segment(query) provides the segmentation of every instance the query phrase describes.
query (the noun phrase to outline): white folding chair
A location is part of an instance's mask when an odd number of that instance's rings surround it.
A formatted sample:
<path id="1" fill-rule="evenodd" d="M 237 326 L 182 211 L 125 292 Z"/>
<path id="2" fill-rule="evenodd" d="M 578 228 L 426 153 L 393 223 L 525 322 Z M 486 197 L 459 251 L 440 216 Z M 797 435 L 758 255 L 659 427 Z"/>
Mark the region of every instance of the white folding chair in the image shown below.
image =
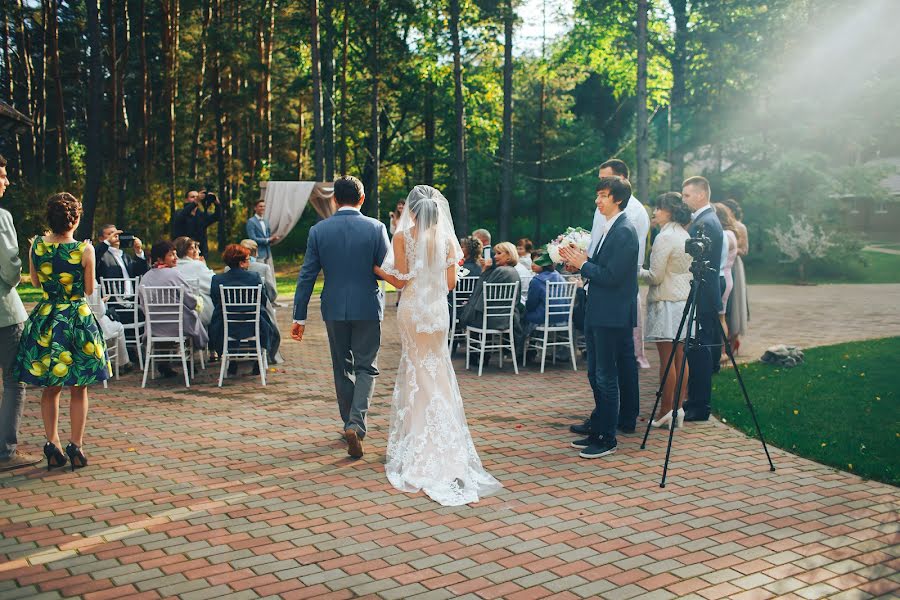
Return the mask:
<path id="1" fill-rule="evenodd" d="M 519 291 L 520 282 L 513 283 L 485 283 L 483 291 L 484 312 L 481 327 L 467 326 L 466 331 L 467 348 L 466 353 L 466 368 L 469 369 L 470 357 L 471 352 L 479 352 L 479 377 L 482 373 L 485 352 L 499 350 L 499 365 L 502 369 L 504 350 L 509 350 L 512 360 L 515 373 L 518 374 L 517 360 L 514 348 L 513 329 L 514 313 L 519 300 Z M 488 328 L 487 324 L 490 319 L 503 319 L 507 322 L 507 326 L 501 329 L 494 329 Z"/>
<path id="2" fill-rule="evenodd" d="M 117 380 L 120 376 L 120 362 L 121 358 L 118 351 L 118 340 L 125 334 L 118 332 L 108 335 L 100 327 L 100 331 L 104 336 L 104 340 L 107 350 L 107 359 L 109 364 L 113 365 L 114 371 L 110 376 L 114 375 Z M 84 297 L 87 303 L 98 322 L 98 328 L 100 319 L 104 316 L 105 312 L 104 306 L 99 295 L 99 289 L 95 289 L 94 294 Z M 103 383 L 104 388 L 108 388 L 108 380 L 104 380 Z"/>
<path id="3" fill-rule="evenodd" d="M 224 330 L 219 382 L 220 388 L 223 384 L 229 362 L 233 360 L 255 360 L 259 367 L 262 386 L 266 386 L 266 373 L 268 366 L 266 351 L 261 345 L 260 324 L 262 285 L 254 286 L 219 286 Z M 239 338 L 232 335 L 238 327 L 245 330 L 249 324 L 253 324 L 253 335 Z"/>
<path id="4" fill-rule="evenodd" d="M 451 316 L 448 340 L 448 346 L 452 353 L 454 341 L 463 340 L 466 338 L 466 331 L 461 329 L 457 329 L 459 322 L 459 316 L 462 309 L 468 301 L 474 291 L 475 285 L 479 278 L 474 276 L 459 278 L 451 296 Z"/>
<path id="5" fill-rule="evenodd" d="M 130 345 L 135 347 L 139 367 L 143 369 L 144 365 L 142 342 L 145 326 L 139 309 L 137 293 L 140 277 L 133 278 L 100 278 L 101 297 L 108 298 L 108 306 L 112 307 L 119 315 L 131 315 L 131 323 L 122 322 L 125 329 L 126 348 Z"/>
<path id="6" fill-rule="evenodd" d="M 156 360 L 181 360 L 186 387 L 190 388 L 190 378 L 194 376 L 194 354 L 193 339 L 184 335 L 184 288 L 180 286 L 145 286 L 141 290 L 146 319 L 146 352 L 142 387 L 146 387 L 148 375 L 154 377 L 153 367 Z M 176 335 L 166 335 L 160 331 L 166 325 L 175 327 Z"/>
<path id="7" fill-rule="evenodd" d="M 524 367 L 526 363 L 527 352 L 532 349 L 541 350 L 541 373 L 544 373 L 547 349 L 551 347 L 565 346 L 569 348 L 572 362 L 573 370 L 577 370 L 574 345 L 573 310 L 577 284 L 572 281 L 547 282 L 545 305 L 545 323 L 536 327 L 523 349 L 522 362 Z M 557 324 L 551 324 L 551 320 L 558 323 L 564 317 L 566 322 Z M 554 350 L 552 363 L 556 364 L 556 355 Z M 562 333 L 563 339 L 558 339 Z"/>

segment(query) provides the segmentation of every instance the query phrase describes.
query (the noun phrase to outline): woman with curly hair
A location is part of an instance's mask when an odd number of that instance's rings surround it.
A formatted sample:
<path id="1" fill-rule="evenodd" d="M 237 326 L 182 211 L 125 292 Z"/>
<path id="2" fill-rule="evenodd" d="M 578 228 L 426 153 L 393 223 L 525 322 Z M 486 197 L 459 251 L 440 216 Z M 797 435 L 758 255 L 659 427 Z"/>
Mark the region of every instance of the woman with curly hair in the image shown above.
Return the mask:
<path id="1" fill-rule="evenodd" d="M 82 211 L 81 202 L 69 193 L 63 192 L 50 197 L 47 203 L 47 216 L 50 232 L 34 239 L 29 257 L 31 284 L 43 289 L 43 296 L 33 310 L 24 328 L 17 358 L 19 381 L 43 387 L 41 409 L 47 440 L 44 449 L 49 469 L 64 466 L 69 460 L 73 470 L 88 465 L 82 449 L 88 406 L 87 386 L 108 379 L 111 371 L 100 327 L 85 298 L 93 293 L 95 282 L 95 250 L 89 243 L 76 241 L 73 235 L 80 222 Z M 70 440 L 63 455 L 58 430 L 59 403 L 62 387 L 70 387 Z"/>

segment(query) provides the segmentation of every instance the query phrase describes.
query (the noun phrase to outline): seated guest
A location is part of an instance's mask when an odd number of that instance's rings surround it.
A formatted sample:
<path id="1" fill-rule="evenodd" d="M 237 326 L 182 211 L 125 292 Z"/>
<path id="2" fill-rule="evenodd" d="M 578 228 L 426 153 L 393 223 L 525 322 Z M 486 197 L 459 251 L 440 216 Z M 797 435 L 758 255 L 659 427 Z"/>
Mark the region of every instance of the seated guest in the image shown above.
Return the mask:
<path id="1" fill-rule="evenodd" d="M 259 274 L 263 282 L 264 286 L 263 290 L 270 303 L 274 303 L 277 297 L 277 289 L 275 276 L 270 266 L 265 262 L 258 259 L 258 245 L 253 239 L 245 239 L 240 242 L 241 246 L 247 249 L 250 253 L 250 262 L 248 270 Z M 268 304 L 269 313 L 274 323 L 275 314 L 274 307 Z M 225 271 L 230 270 L 226 266 Z"/>
<path id="2" fill-rule="evenodd" d="M 483 247 L 482 243 L 477 237 L 469 236 L 459 240 L 463 254 L 463 262 L 461 266 L 469 271 L 468 276 L 480 276 L 482 272 L 482 268 L 478 261 L 482 257 Z"/>
<path id="3" fill-rule="evenodd" d="M 133 257 L 121 249 L 120 231 L 113 223 L 101 227 L 98 234 L 99 242 L 94 246 L 96 258 L 96 276 L 97 280 L 116 278 L 132 278 L 142 276 L 150 268 L 140 239 L 134 237 L 132 249 Z M 113 319 L 123 323 L 134 323 L 133 305 L 130 301 L 120 301 L 118 297 L 107 298 L 113 303 L 109 314 Z M 123 291 L 130 296 L 134 291 L 130 282 L 125 282 Z"/>
<path id="4" fill-rule="evenodd" d="M 214 313 L 210 328 L 211 349 L 222 355 L 224 346 L 224 319 L 219 286 L 254 286 L 263 284 L 260 274 L 249 271 L 250 261 L 250 250 L 238 244 L 229 244 L 223 253 L 223 259 L 229 270 L 212 278 L 211 292 L 214 304 Z M 260 297 L 261 304 L 260 323 L 260 344 L 268 353 L 270 361 L 275 363 L 274 359 L 280 344 L 280 333 L 266 311 L 268 301 L 264 290 Z M 251 337 L 256 333 L 252 322 L 229 327 L 229 337 L 233 340 L 240 340 Z M 235 374 L 237 370 L 237 363 L 232 362 L 229 366 L 229 374 Z M 258 365 L 254 365 L 254 373 L 258 373 Z"/>
<path id="5" fill-rule="evenodd" d="M 194 279 L 198 281 L 199 289 L 197 310 L 204 326 L 208 327 L 212 317 L 213 307 L 210 291 L 212 277 L 216 274 L 208 268 L 201 256 L 198 242 L 185 236 L 173 240 L 178 258 L 175 268 L 187 280 Z"/>
<path id="6" fill-rule="evenodd" d="M 141 240 L 137 237 L 133 238 L 132 252 L 133 257 L 121 250 L 120 230 L 112 223 L 101 227 L 98 236 L 99 241 L 95 246 L 97 265 L 96 275 L 98 279 L 107 278 L 121 278 L 142 276 L 149 268 L 143 249 Z"/>
<path id="7" fill-rule="evenodd" d="M 527 238 L 521 238 L 516 243 L 517 252 L 519 259 L 519 263 L 523 264 L 526 268 L 530 269 L 532 264 L 533 242 Z"/>
<path id="8" fill-rule="evenodd" d="M 491 233 L 487 230 L 482 228 L 474 230 L 471 235 L 482 243 L 482 254 L 487 253 L 489 260 L 493 258 L 493 249 L 491 245 Z"/>
<path id="9" fill-rule="evenodd" d="M 178 260 L 174 244 L 170 241 L 164 240 L 155 243 L 151 249 L 151 259 L 153 266 L 141 279 L 139 287 L 139 302 L 143 305 L 143 297 L 142 290 L 147 287 L 173 286 L 180 287 L 184 290 L 183 299 L 183 333 L 192 340 L 194 349 L 198 351 L 207 347 L 209 340 L 206 329 L 196 311 L 198 302 L 190 286 L 181 273 L 175 268 Z M 177 324 L 167 323 L 153 326 L 153 334 L 159 336 L 177 336 Z M 158 362 L 158 371 L 166 377 L 174 376 L 174 372 L 169 366 Z M 146 318 L 146 306 L 141 306 Z"/>
<path id="10" fill-rule="evenodd" d="M 516 260 L 514 267 L 519 275 L 521 284 L 520 291 L 521 303 L 525 305 L 527 298 L 530 284 L 534 276 L 529 264 L 527 267 L 522 261 L 516 252 Z M 514 248 L 511 243 L 510 246 Z"/>
<path id="11" fill-rule="evenodd" d="M 656 342 L 659 358 L 659 373 L 662 380 L 690 291 L 692 276 L 689 270 L 693 259 L 685 251 L 685 241 L 689 236 L 686 229 L 691 220 L 691 211 L 682 201 L 680 193 L 667 192 L 656 199 L 653 223 L 661 228 L 653 243 L 650 256 L 650 267 L 640 271 L 640 278 L 649 283 L 646 306 L 647 317 L 643 328 L 646 342 Z M 677 379 L 685 359 L 684 346 L 679 344 L 662 393 L 658 419 L 651 422 L 653 426 L 662 427 L 680 426 L 684 418 L 684 409 L 680 407 L 677 414 L 673 414 Z M 682 398 L 686 397 L 689 372 L 685 364 L 685 377 L 682 390 Z M 678 339 L 684 340 L 686 333 L 684 329 Z"/>
<path id="12" fill-rule="evenodd" d="M 530 283 L 525 309 L 525 323 L 524 328 L 526 336 L 538 325 L 544 325 L 546 313 L 546 297 L 547 283 L 564 281 L 563 277 L 554 269 L 555 265 L 546 253 L 536 253 L 530 269 L 535 274 Z M 550 325 L 558 325 L 566 322 L 566 316 L 561 314 L 553 314 L 550 320 Z"/>
<path id="13" fill-rule="evenodd" d="M 491 264 L 485 268 L 477 281 L 472 295 L 460 314 L 460 322 L 462 326 L 482 327 L 484 311 L 484 283 L 510 283 L 521 282 L 521 278 L 515 267 L 517 260 L 517 253 L 514 245 L 509 242 L 503 242 L 498 244 L 493 248 L 494 258 Z M 514 340 L 517 344 L 522 343 L 521 327 L 519 311 L 514 312 L 513 330 Z M 487 323 L 487 327 L 493 329 L 504 329 L 508 327 L 508 321 L 501 317 L 490 317 Z"/>

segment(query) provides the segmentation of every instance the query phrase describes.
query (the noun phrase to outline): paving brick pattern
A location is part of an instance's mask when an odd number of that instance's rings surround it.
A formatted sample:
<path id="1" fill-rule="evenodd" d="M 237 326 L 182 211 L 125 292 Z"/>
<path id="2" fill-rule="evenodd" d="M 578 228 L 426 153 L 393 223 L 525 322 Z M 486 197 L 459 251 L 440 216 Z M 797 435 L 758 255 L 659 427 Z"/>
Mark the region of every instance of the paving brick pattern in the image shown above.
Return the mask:
<path id="1" fill-rule="evenodd" d="M 692 424 L 678 433 L 667 488 L 658 487 L 665 442 L 662 432 L 653 432 L 646 450 L 639 450 L 639 435 L 622 435 L 617 455 L 585 462 L 569 446 L 567 427 L 590 409 L 584 366 L 577 373 L 560 365 L 542 375 L 531 365 L 517 375 L 492 367 L 480 379 L 457 365 L 471 430 L 485 466 L 506 485 L 501 493 L 472 506 L 443 508 L 422 495 L 397 493 L 386 481 L 383 467 L 389 400 L 400 346 L 389 308 L 365 458 L 349 461 L 340 437 L 324 328 L 313 316 L 303 345 L 285 341 L 286 362 L 263 389 L 250 375 L 228 381 L 222 390 L 214 386 L 217 373 L 207 369 L 187 391 L 175 379 L 141 388 L 136 373 L 93 393 L 86 448 L 91 464 L 79 472 L 27 469 L 0 476 L 0 598 L 240 598 L 527 599 L 549 598 L 736 599 L 897 597 L 900 587 L 899 491 L 772 449 L 778 472 L 769 473 L 759 443 L 717 423 Z M 24 449 L 38 452 L 43 441 L 36 390 L 30 390 L 23 430 Z M 645 416 L 656 384 L 655 368 L 641 373 Z M 62 431 L 68 430 L 64 400 Z"/>

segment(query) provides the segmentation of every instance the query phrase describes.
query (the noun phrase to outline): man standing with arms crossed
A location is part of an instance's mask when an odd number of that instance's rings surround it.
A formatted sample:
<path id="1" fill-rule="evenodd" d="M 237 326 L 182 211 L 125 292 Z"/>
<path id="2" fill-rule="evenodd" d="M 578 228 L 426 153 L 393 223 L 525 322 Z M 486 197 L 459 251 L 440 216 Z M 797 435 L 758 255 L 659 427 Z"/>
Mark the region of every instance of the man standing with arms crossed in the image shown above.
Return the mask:
<path id="1" fill-rule="evenodd" d="M 17 448 L 19 423 L 23 414 L 25 395 L 25 385 L 17 381 L 14 368 L 19 342 L 27 314 L 16 290 L 21 278 L 21 264 L 16 232 L 11 214 L 7 210 L 0 208 L 0 368 L 3 372 L 3 392 L 0 407 L 0 472 L 37 464 L 41 458 L 20 452 Z M 10 184 L 7 173 L 7 160 L 0 155 L 0 199 Z"/>

